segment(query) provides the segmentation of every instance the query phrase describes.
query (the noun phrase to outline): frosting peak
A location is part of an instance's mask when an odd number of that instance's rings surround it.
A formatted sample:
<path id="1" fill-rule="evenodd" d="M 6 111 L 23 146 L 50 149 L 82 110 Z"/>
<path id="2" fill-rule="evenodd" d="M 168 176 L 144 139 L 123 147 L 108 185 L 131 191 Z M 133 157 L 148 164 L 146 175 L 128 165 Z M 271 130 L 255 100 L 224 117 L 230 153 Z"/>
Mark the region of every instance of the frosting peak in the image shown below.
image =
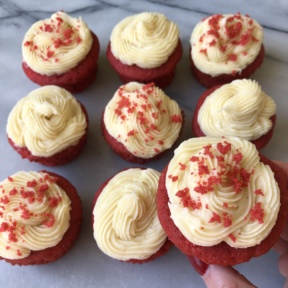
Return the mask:
<path id="1" fill-rule="evenodd" d="M 191 55 L 194 63 L 199 70 L 214 77 L 223 74 L 232 74 L 240 72 L 247 66 L 255 60 L 259 53 L 263 42 L 263 29 L 257 22 L 249 17 L 239 13 L 235 14 L 213 15 L 203 20 L 196 25 L 192 33 L 190 41 L 192 50 L 191 51 Z"/>
<path id="2" fill-rule="evenodd" d="M 23 60 L 31 69 L 40 74 L 50 76 L 56 74 L 62 74 L 77 66 L 86 56 L 90 50 L 93 41 L 91 33 L 85 22 L 80 18 L 73 18 L 67 14 L 59 11 L 59 12 L 53 14 L 50 19 L 41 20 L 32 25 L 25 35 L 22 44 L 22 48 Z"/>
<path id="3" fill-rule="evenodd" d="M 272 123 L 270 119 L 276 112 L 276 105 L 272 98 L 267 95 L 262 91 L 261 87 L 256 81 L 245 79 L 241 80 L 236 80 L 217 89 L 208 96 L 200 108 L 198 114 L 198 122 L 201 129 L 205 135 L 218 137 L 227 136 L 234 136 L 249 140 L 253 140 L 257 139 L 268 132 L 272 128 Z"/>
<path id="4" fill-rule="evenodd" d="M 104 124 L 109 134 L 125 146 L 127 150 L 135 156 L 148 159 L 171 147 L 177 139 L 181 130 L 182 124 L 182 116 L 181 111 L 177 103 L 171 99 L 159 88 L 152 83 L 146 85 L 135 82 L 131 82 L 121 86 L 116 92 L 105 108 L 104 117 Z"/>
<path id="5" fill-rule="evenodd" d="M 10 113 L 8 118 L 7 127 L 7 133 L 9 138 L 19 147 L 27 147 L 34 156 L 39 156 L 48 157 L 57 153 L 72 145 L 75 145 L 84 134 L 86 130 L 87 124 L 86 118 L 81 106 L 73 96 L 66 90 L 57 86 L 49 85 L 34 90 L 25 97 L 19 100 Z"/>
<path id="6" fill-rule="evenodd" d="M 97 200 L 93 210 L 94 224 L 93 223 L 94 237 L 100 249 L 106 254 L 116 259 L 126 261 L 132 259 L 146 259 L 158 251 L 166 241 L 167 237 L 158 219 L 155 201 L 160 173 L 152 169 L 146 169 L 133 168 L 120 172 L 114 176 L 103 189 Z"/>
<path id="7" fill-rule="evenodd" d="M 0 209 L 0 256 L 9 259 L 19 259 L 27 257 L 31 252 L 45 249 L 56 245 L 61 241 L 64 234 L 69 227 L 70 215 L 70 200 L 63 189 L 57 185 L 57 179 L 44 172 L 26 172 L 20 171 L 9 177 L 0 183 L 1 195 L 0 200 L 1 204 Z"/>
<path id="8" fill-rule="evenodd" d="M 162 65 L 174 51 L 179 41 L 179 33 L 177 25 L 167 19 L 163 14 L 150 12 L 142 13 L 127 17 L 117 24 L 113 30 L 110 38 L 111 44 L 111 48 L 113 55 L 123 63 L 128 65 L 132 65 L 134 64 L 142 68 L 147 68 L 149 69 L 158 67 Z"/>
<path id="9" fill-rule="evenodd" d="M 234 137 L 222 139 L 207 137 L 199 137 L 184 141 L 175 151 L 174 156 L 169 164 L 166 176 L 166 186 L 169 199 L 169 207 L 173 221 L 185 237 L 194 244 L 202 246 L 212 246 L 224 241 L 230 246 L 238 248 L 247 248 L 258 244 L 267 237 L 276 222 L 280 204 L 280 191 L 272 171 L 269 166 L 260 162 L 258 151 L 251 142 Z"/>

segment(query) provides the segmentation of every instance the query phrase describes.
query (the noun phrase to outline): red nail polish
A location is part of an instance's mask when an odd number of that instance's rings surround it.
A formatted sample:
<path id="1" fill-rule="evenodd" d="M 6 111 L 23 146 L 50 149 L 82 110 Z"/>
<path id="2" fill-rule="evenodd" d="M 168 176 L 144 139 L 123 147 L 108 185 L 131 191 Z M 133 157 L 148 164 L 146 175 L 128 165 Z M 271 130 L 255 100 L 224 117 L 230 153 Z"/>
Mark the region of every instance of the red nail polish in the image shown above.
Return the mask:
<path id="1" fill-rule="evenodd" d="M 188 256 L 187 254 L 188 260 L 189 258 L 190 263 L 197 272 L 202 276 L 204 275 L 209 265 L 204 262 L 193 256 Z"/>

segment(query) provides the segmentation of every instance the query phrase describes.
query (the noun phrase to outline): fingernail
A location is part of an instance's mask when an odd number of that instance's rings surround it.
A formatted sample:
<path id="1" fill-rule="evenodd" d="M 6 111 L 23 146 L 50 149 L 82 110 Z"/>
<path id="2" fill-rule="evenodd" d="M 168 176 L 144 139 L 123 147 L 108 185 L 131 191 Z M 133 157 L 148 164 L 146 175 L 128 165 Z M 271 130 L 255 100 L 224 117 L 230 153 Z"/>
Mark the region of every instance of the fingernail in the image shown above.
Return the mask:
<path id="1" fill-rule="evenodd" d="M 202 276 L 204 275 L 209 266 L 209 264 L 207 264 L 204 262 L 193 256 L 188 256 L 187 254 L 188 260 L 189 258 L 190 263 L 195 270 Z"/>

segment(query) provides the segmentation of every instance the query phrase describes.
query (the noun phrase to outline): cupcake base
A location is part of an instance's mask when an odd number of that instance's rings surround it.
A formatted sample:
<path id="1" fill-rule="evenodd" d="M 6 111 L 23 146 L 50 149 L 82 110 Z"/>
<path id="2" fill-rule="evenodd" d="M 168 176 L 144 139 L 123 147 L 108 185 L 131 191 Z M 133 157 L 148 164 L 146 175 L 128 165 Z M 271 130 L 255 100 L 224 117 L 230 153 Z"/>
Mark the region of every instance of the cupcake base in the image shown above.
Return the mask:
<path id="1" fill-rule="evenodd" d="M 79 139 L 78 143 L 72 146 L 70 146 L 63 150 L 49 157 L 37 156 L 33 155 L 29 149 L 25 147 L 20 147 L 15 144 L 12 139 L 7 136 L 8 140 L 8 141 L 13 148 L 20 154 L 23 159 L 27 159 L 32 162 L 37 162 L 44 165 L 49 166 L 54 166 L 63 165 L 71 161 L 80 155 L 85 145 L 87 140 L 87 136 L 89 121 L 87 112 L 85 107 L 79 102 L 81 106 L 81 108 L 85 115 L 87 124 L 84 135 Z"/>
<path id="2" fill-rule="evenodd" d="M 163 89 L 171 83 L 174 77 L 176 66 L 180 59 L 182 55 L 182 44 L 179 38 L 178 44 L 175 50 L 164 64 L 159 67 L 151 69 L 146 69 L 139 67 L 136 65 L 126 65 L 124 64 L 114 56 L 111 50 L 111 44 L 109 43 L 107 48 L 106 55 L 110 63 L 116 72 L 118 73 L 119 77 L 123 83 L 127 83 L 133 81 L 139 82 L 145 84 L 153 82 L 157 86 Z"/>
<path id="3" fill-rule="evenodd" d="M 163 171 L 160 177 L 156 200 L 158 214 L 160 222 L 168 236 L 169 240 L 184 253 L 190 256 L 194 256 L 206 263 L 210 264 L 227 265 L 234 265 L 249 261 L 253 257 L 257 257 L 266 253 L 274 246 L 287 222 L 288 212 L 286 208 L 288 204 L 288 196 L 286 186 L 287 179 L 282 169 L 273 162 L 262 155 L 260 155 L 261 162 L 270 166 L 275 175 L 275 178 L 279 185 L 281 204 L 276 223 L 270 233 L 260 244 L 247 248 L 234 248 L 223 242 L 217 245 L 209 247 L 200 246 L 192 243 L 185 237 L 175 225 L 170 216 L 170 211 L 168 205 L 168 198 L 165 181 L 168 165 L 166 167 Z"/>
<path id="4" fill-rule="evenodd" d="M 61 176 L 51 172 L 43 171 L 40 172 L 44 172 L 57 179 L 56 183 L 64 190 L 70 199 L 71 203 L 70 218 L 70 225 L 68 229 L 64 235 L 62 239 L 56 246 L 48 248 L 43 250 L 37 251 L 32 251 L 28 257 L 21 259 L 16 259 L 14 260 L 10 259 L 0 258 L 13 265 L 25 266 L 30 265 L 36 265 L 49 263 L 54 261 L 60 258 L 66 254 L 72 247 L 74 245 L 75 241 L 79 234 L 82 220 L 82 207 L 81 200 L 75 188 L 68 180 Z"/>
<path id="5" fill-rule="evenodd" d="M 195 109 L 195 111 L 192 120 L 192 129 L 196 137 L 208 136 L 209 135 L 205 135 L 203 131 L 202 131 L 198 122 L 198 116 L 199 110 L 206 98 L 216 90 L 222 86 L 223 85 L 217 85 L 205 91 L 199 98 Z M 259 150 L 265 147 L 268 143 L 272 137 L 274 130 L 274 129 L 276 122 L 276 115 L 273 115 L 270 119 L 272 122 L 272 126 L 270 130 L 268 132 L 257 139 L 251 141 L 256 147 Z"/>
<path id="6" fill-rule="evenodd" d="M 72 93 L 78 93 L 86 89 L 96 78 L 97 71 L 98 67 L 97 63 L 100 49 L 100 45 L 97 36 L 92 32 L 91 32 L 93 43 L 89 53 L 87 55 L 76 67 L 67 72 L 63 74 L 57 75 L 53 75 L 49 76 L 40 74 L 34 71 L 24 62 L 22 62 L 22 67 L 25 73 L 30 80 L 41 86 L 48 85 L 54 85 L 59 86 L 67 90 Z"/>
<path id="7" fill-rule="evenodd" d="M 224 84 L 232 82 L 233 80 L 240 79 L 249 78 L 255 71 L 255 70 L 259 68 L 263 62 L 265 53 L 264 46 L 262 45 L 259 53 L 255 60 L 244 69 L 241 72 L 233 74 L 224 74 L 217 76 L 213 77 L 208 74 L 202 72 L 195 66 L 191 56 L 191 49 L 190 52 L 190 60 L 191 68 L 192 72 L 199 83 L 208 88 L 221 84 Z"/>

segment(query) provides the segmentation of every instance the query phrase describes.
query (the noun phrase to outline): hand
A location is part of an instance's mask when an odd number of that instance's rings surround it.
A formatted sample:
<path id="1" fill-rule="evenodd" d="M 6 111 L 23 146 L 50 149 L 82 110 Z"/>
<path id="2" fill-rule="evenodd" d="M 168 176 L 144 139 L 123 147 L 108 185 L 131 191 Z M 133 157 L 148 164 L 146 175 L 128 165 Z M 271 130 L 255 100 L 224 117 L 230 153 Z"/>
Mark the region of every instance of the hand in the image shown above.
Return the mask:
<path id="1" fill-rule="evenodd" d="M 188 256 L 189 261 L 194 268 L 202 277 L 205 283 L 208 288 L 219 288 L 223 287 L 244 288 L 249 288 L 256 287 L 248 280 L 234 268 L 229 266 L 213 265 L 207 264 L 196 258 L 192 256 Z M 279 262 L 278 264 L 280 273 L 284 276 L 286 280 L 284 288 L 288 288 L 288 222 L 274 248 L 279 254 Z M 288 164 L 280 161 L 273 161 L 280 167 L 281 167 L 287 176 L 288 180 Z M 287 184 L 287 191 L 288 189 L 288 182 Z"/>

